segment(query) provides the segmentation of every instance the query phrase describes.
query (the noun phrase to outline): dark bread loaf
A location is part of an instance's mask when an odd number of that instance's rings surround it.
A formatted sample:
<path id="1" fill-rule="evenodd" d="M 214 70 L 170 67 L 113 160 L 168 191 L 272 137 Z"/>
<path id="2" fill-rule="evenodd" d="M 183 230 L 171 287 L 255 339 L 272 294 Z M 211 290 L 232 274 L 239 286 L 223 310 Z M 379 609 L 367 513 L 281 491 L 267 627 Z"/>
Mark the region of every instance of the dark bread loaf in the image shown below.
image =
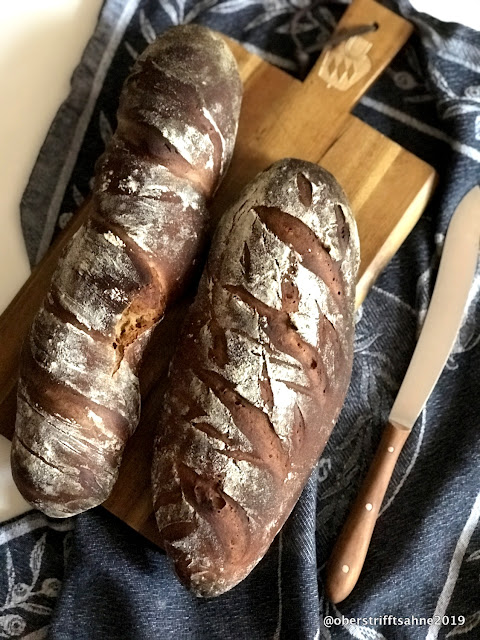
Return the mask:
<path id="1" fill-rule="evenodd" d="M 152 477 L 155 513 L 164 548 L 174 561 L 181 580 L 199 596 L 213 596 L 225 592 L 244 578 L 261 559 L 290 513 L 326 443 L 344 401 L 350 378 L 353 352 L 355 283 L 359 260 L 359 243 L 356 225 L 345 196 L 335 179 L 318 165 L 288 158 L 275 164 L 249 185 L 238 202 L 222 219 L 217 230 L 195 302 L 192 307 L 171 366 L 163 419 L 156 440 Z"/>
<path id="2" fill-rule="evenodd" d="M 241 99 L 241 83 L 234 58 L 221 37 L 205 28 L 193 25 L 172 28 L 150 45 L 138 59 L 124 85 L 120 99 L 117 130 L 97 165 L 90 217 L 72 239 L 55 272 L 45 301 L 34 321 L 22 355 L 15 436 L 12 451 L 12 470 L 17 487 L 31 504 L 52 517 L 66 517 L 97 505 L 107 498 L 116 479 L 123 449 L 138 423 L 140 400 L 137 372 L 144 348 L 155 325 L 160 321 L 169 303 L 180 293 L 204 244 L 209 222 L 206 201 L 213 195 L 230 161 L 235 140 Z"/>

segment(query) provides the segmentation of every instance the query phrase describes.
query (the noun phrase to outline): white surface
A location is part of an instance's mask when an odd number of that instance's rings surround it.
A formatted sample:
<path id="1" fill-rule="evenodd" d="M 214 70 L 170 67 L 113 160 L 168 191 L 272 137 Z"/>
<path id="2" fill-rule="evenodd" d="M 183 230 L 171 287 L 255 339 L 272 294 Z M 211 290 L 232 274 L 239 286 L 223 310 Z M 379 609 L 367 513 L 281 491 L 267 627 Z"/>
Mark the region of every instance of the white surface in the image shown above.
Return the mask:
<path id="1" fill-rule="evenodd" d="M 68 93 L 70 77 L 96 24 L 101 0 L 23 0 L 2 3 L 0 29 L 0 81 L 2 89 L 2 97 L 0 104 L 0 314 L 28 277 L 29 269 L 20 228 L 19 203 L 35 160 L 56 111 Z"/>
<path id="2" fill-rule="evenodd" d="M 456 22 L 480 31 L 480 3 L 476 0 L 409 0 L 411 5 L 418 11 L 431 15 L 444 22 Z"/>
<path id="3" fill-rule="evenodd" d="M 10 462 L 10 443 L 7 439 L 0 435 L 0 485 L 1 489 L 0 494 L 0 522 L 14 517 L 31 509 L 30 505 L 26 502 L 16 488 L 11 475 Z"/>
<path id="4" fill-rule="evenodd" d="M 19 0 L 2 3 L 0 27 L 0 84 L 2 91 L 0 108 L 0 314 L 29 276 L 29 268 L 20 227 L 19 203 L 38 153 L 57 109 L 68 94 L 71 75 L 96 25 L 101 0 Z M 30 509 L 15 487 L 9 470 L 10 443 L 0 435 L 0 522 Z"/>
<path id="5" fill-rule="evenodd" d="M 394 424 L 408 429 L 412 428 L 429 397 L 445 365 L 455 341 L 462 319 L 475 272 L 478 258 L 480 241 L 480 187 L 476 186 L 465 196 L 457 207 L 448 227 L 437 277 L 429 308 L 414 353 L 390 414 L 389 421 Z"/>

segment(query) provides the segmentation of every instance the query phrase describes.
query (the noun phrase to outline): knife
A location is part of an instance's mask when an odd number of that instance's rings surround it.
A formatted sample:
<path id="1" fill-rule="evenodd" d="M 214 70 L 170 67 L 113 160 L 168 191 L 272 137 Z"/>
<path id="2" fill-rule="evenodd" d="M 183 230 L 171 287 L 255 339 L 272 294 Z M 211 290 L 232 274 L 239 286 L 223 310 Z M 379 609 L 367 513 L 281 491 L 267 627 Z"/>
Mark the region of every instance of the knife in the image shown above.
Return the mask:
<path id="1" fill-rule="evenodd" d="M 448 227 L 434 291 L 417 345 L 392 409 L 378 449 L 328 562 L 326 574 L 326 595 L 334 603 L 341 602 L 351 593 L 358 579 L 366 557 L 378 514 L 398 457 L 409 434 L 426 403 L 447 361 L 461 324 L 469 292 L 476 268 L 480 238 L 480 187 L 476 186 L 467 193 L 457 207 Z"/>

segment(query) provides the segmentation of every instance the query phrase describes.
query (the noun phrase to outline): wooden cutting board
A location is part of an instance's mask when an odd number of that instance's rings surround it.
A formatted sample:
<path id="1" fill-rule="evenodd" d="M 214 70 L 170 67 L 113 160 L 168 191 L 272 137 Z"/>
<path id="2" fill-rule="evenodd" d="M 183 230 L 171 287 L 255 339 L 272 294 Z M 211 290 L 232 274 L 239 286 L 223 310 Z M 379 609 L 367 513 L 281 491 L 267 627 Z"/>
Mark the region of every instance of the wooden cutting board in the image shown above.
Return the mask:
<path id="1" fill-rule="evenodd" d="M 213 203 L 212 212 L 216 219 L 251 177 L 277 159 L 292 156 L 320 163 L 337 177 L 349 197 L 358 223 L 361 245 L 361 265 L 357 289 L 357 305 L 361 303 L 375 279 L 409 233 L 422 212 L 432 192 L 436 178 L 432 168 L 350 114 L 351 109 L 406 41 L 412 29 L 409 23 L 371 0 L 354 0 L 338 25 L 337 34 L 344 34 L 364 25 L 377 25 L 375 31 L 353 37 L 325 50 L 304 82 L 300 82 L 250 53 L 237 43 L 227 40 L 237 60 L 244 85 L 244 97 L 235 154 L 228 174 Z M 162 411 L 162 397 L 168 363 L 173 352 L 180 325 L 193 294 L 193 289 L 169 312 L 158 328 L 146 354 L 140 375 L 142 391 L 142 419 L 136 433 L 127 446 L 118 481 L 105 507 L 135 529 L 156 542 L 156 530 L 152 512 L 150 486 L 150 465 L 154 428 Z M 86 204 L 42 261 L 0 319 L 0 433 L 11 438 L 14 428 L 18 363 L 22 342 L 47 290 L 50 278 L 62 250 L 89 210 Z"/>

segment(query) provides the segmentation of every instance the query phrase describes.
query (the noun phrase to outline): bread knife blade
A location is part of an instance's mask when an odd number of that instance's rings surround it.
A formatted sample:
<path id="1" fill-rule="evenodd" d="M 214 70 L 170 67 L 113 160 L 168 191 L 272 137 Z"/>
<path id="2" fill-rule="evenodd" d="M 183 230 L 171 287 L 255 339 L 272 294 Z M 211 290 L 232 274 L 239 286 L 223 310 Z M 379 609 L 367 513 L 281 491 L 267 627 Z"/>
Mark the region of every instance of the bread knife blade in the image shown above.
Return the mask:
<path id="1" fill-rule="evenodd" d="M 480 239 L 480 187 L 476 186 L 465 195 L 455 210 L 448 228 L 433 294 L 415 350 L 391 411 L 381 441 L 371 465 L 327 564 L 326 594 L 333 603 L 341 602 L 351 593 L 358 579 L 366 557 L 378 514 L 398 457 L 407 438 L 435 386 L 453 347 L 460 327 L 477 264 Z"/>

